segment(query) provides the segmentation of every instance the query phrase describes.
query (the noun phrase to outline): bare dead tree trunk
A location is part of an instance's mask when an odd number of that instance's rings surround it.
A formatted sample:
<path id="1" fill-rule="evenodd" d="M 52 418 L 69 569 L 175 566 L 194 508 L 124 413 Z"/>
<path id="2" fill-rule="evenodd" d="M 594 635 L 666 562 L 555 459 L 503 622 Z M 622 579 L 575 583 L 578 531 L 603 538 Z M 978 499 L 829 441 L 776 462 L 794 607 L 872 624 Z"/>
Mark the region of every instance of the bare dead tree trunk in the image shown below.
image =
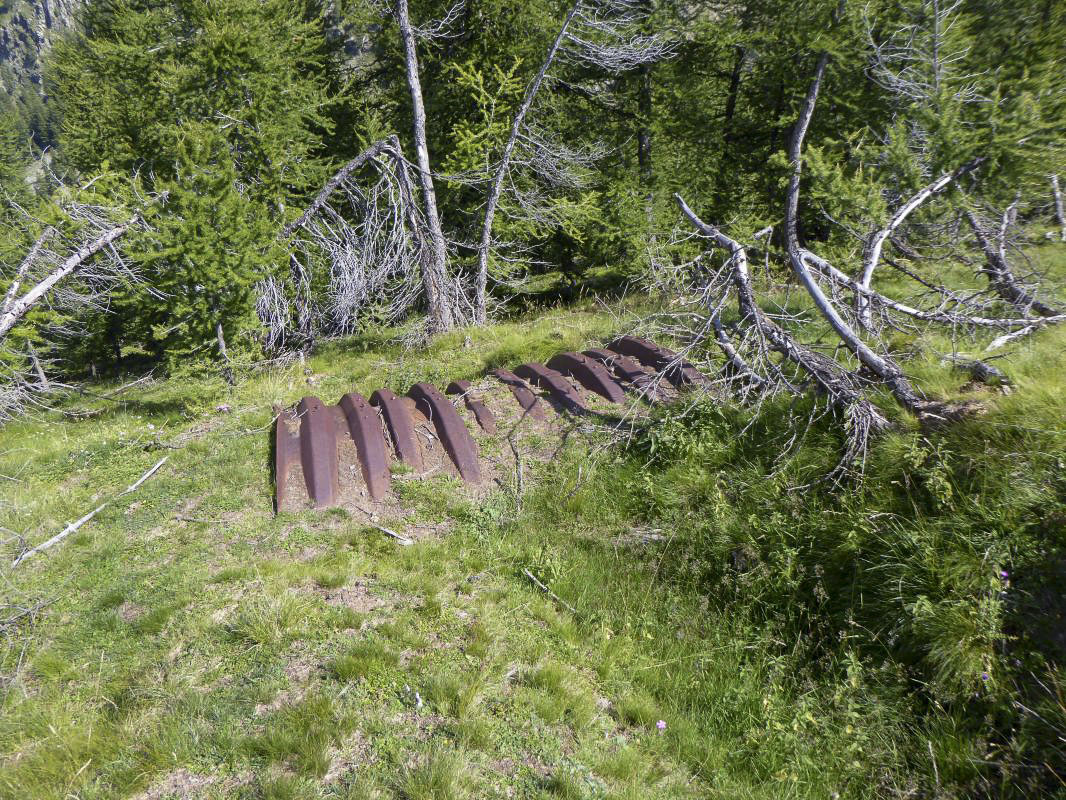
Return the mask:
<path id="1" fill-rule="evenodd" d="M 570 9 L 560 29 L 536 75 L 527 88 L 522 102 L 513 119 L 510 131 L 490 186 L 486 201 L 486 206 L 478 249 L 478 269 L 475 299 L 475 323 L 482 326 L 486 321 L 488 263 L 491 249 L 493 224 L 503 184 L 521 128 L 548 70 L 554 62 L 570 25 L 580 8 L 582 0 L 577 0 Z"/>
<path id="2" fill-rule="evenodd" d="M 1064 206 L 1062 194 L 1059 183 L 1059 179 L 1057 174 L 1052 174 L 1050 177 L 1053 195 L 1056 221 L 1060 229 L 1060 240 L 1066 243 L 1066 211 L 1064 211 Z"/>
<path id="3" fill-rule="evenodd" d="M 230 386 L 234 386 L 236 382 L 234 373 L 232 367 L 232 362 L 229 356 L 224 336 L 223 326 L 221 320 L 216 320 L 216 334 L 218 350 L 223 363 L 222 372 L 224 378 Z"/>
<path id="4" fill-rule="evenodd" d="M 11 307 L 28 271 L 37 258 L 43 246 L 57 231 L 54 227 L 48 226 L 36 241 L 20 265 L 8 288 L 0 308 L 0 314 L 6 314 Z"/>
<path id="5" fill-rule="evenodd" d="M 447 272 L 447 248 L 437 205 L 426 136 L 426 116 L 421 87 L 415 35 L 410 22 L 407 0 L 395 0 L 395 10 L 404 48 L 407 77 L 412 102 L 413 136 L 423 198 L 425 220 L 429 236 L 422 271 L 423 288 L 429 312 L 431 330 L 437 334 L 455 327 L 455 315 Z"/>
<path id="6" fill-rule="evenodd" d="M 363 166 L 379 156 L 391 146 L 399 144 L 394 136 L 376 142 L 347 163 L 328 180 L 299 218 L 285 226 L 278 236 L 279 240 L 289 238 L 298 230 L 306 225 L 312 218 L 327 202 L 330 197 L 347 178 Z"/>
<path id="7" fill-rule="evenodd" d="M 792 169 L 785 202 L 785 226 L 788 254 L 794 272 L 803 284 L 818 310 L 845 344 L 854 354 L 863 366 L 884 382 L 903 405 L 914 413 L 920 413 L 925 405 L 897 365 L 893 361 L 874 352 L 850 327 L 814 279 L 806 263 L 808 259 L 826 262 L 800 246 L 798 235 L 798 208 L 802 170 L 802 150 L 829 59 L 828 53 L 823 52 L 820 56 L 799 117 L 791 133 L 788 153 Z"/>
<path id="8" fill-rule="evenodd" d="M 6 336 L 15 325 L 61 281 L 73 273 L 97 253 L 111 245 L 139 221 L 140 217 L 136 215 L 127 222 L 114 227 L 104 232 L 94 240 L 85 244 L 63 262 L 58 267 L 19 298 L 15 298 L 18 288 L 13 293 L 9 290 L 10 298 L 5 298 L 3 311 L 0 315 L 0 338 Z M 19 270 L 19 282 L 25 276 L 32 259 L 28 256 Z M 32 255 L 39 251 L 44 239 L 43 235 L 31 251 Z"/>
<path id="9" fill-rule="evenodd" d="M 983 251 L 986 261 L 986 266 L 982 271 L 987 276 L 991 288 L 1005 301 L 1025 315 L 1035 313 L 1044 317 L 1056 317 L 1060 312 L 1037 298 L 1023 287 L 1017 280 L 1013 273 L 1006 255 L 1006 242 L 1008 230 L 1016 210 L 1017 201 L 1009 206 L 1002 217 L 1000 229 L 994 241 L 983 228 L 973 211 L 967 210 L 965 216 Z"/>
<path id="10" fill-rule="evenodd" d="M 31 343 L 27 342 L 27 348 L 29 356 L 38 380 L 39 387 L 42 392 L 46 392 L 50 391 L 50 384 L 44 371 L 42 365 L 35 349 Z"/>
<path id="11" fill-rule="evenodd" d="M 985 159 L 976 158 L 952 172 L 944 175 L 932 183 L 924 187 L 911 197 L 898 209 L 881 229 L 873 232 L 867 238 L 863 253 L 863 265 L 860 279 L 857 284 L 865 289 L 871 289 L 874 272 L 879 263 L 884 245 L 909 216 L 912 213 L 930 198 L 943 191 L 954 181 L 977 167 Z M 860 322 L 864 326 L 868 327 L 871 321 L 869 304 L 860 294 L 856 298 L 856 305 Z"/>

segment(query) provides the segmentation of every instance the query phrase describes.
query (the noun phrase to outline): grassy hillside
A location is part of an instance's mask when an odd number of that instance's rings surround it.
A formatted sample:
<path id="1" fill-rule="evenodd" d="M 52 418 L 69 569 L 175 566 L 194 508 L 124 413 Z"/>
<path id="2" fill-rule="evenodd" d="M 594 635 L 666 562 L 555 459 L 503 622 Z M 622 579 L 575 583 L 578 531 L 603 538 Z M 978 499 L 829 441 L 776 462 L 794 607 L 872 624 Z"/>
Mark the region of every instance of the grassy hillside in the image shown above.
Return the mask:
<path id="1" fill-rule="evenodd" d="M 746 410 L 711 398 L 665 411 L 637 438 L 605 448 L 600 434 L 574 437 L 555 462 L 527 464 L 525 495 L 510 482 L 479 500 L 448 479 L 396 482 L 414 516 L 380 522 L 417 540 L 407 548 L 342 511 L 271 515 L 270 406 L 312 391 L 330 403 L 343 392 L 455 379 L 603 340 L 628 323 L 591 302 L 439 339 L 426 351 L 410 352 L 391 342 L 395 332 L 329 344 L 306 363 L 262 369 L 233 389 L 194 374 L 137 385 L 111 401 L 83 395 L 0 430 L 0 524 L 35 545 L 127 485 L 164 454 L 168 464 L 134 494 L 119 500 L 65 543 L 4 573 L 2 602 L 40 608 L 33 621 L 7 633 L 0 735 L 0 797 L 483 798 L 758 798 L 1035 796 L 1061 790 L 1066 713 L 1062 698 L 1064 533 L 1066 514 L 1065 331 L 1045 331 L 997 363 L 1014 380 L 1011 392 L 975 384 L 940 363 L 941 342 L 907 342 L 918 354 L 909 366 L 927 388 L 980 406 L 982 413 L 939 431 L 922 431 L 908 421 L 876 444 L 862 485 L 800 489 L 835 463 L 841 436 L 824 418 L 792 440 L 802 405 L 770 404 L 754 422 Z M 525 578 L 527 568 L 552 589 L 560 603 Z"/>

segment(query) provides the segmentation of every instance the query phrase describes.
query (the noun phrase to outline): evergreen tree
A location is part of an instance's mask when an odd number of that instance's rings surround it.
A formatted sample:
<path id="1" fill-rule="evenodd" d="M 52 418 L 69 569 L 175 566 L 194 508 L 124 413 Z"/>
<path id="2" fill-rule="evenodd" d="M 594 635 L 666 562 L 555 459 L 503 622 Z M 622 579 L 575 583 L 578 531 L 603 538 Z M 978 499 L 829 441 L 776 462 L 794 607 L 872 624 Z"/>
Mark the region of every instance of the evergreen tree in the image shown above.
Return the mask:
<path id="1" fill-rule="evenodd" d="M 151 325 L 157 336 L 140 344 L 178 354 L 214 338 L 220 320 L 229 339 L 252 322 L 251 287 L 271 269 L 270 243 L 286 217 L 300 212 L 303 200 L 328 174 L 323 142 L 333 129 L 331 98 L 337 89 L 336 47 L 327 38 L 323 4 L 314 0 L 233 0 L 224 4 L 203 0 L 92 0 L 84 11 L 83 32 L 55 48 L 48 74 L 63 113 L 62 159 L 84 175 L 107 169 L 128 173 L 147 191 L 171 193 L 166 212 L 158 215 L 157 250 L 142 249 L 142 266 L 149 290 L 115 300 L 120 318 L 105 322 L 112 335 L 118 323 L 122 339 L 135 343 Z M 160 304 L 160 290 L 169 298 Z"/>

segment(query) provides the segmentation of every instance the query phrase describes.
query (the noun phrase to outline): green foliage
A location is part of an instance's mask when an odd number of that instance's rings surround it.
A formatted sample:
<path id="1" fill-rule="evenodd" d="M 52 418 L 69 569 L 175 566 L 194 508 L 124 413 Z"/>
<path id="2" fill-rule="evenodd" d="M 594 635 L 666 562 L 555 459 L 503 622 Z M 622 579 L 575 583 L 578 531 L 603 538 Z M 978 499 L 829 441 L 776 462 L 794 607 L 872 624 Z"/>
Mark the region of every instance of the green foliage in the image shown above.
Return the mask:
<path id="1" fill-rule="evenodd" d="M 240 177 L 222 136 L 207 125 L 190 126 L 176 148 L 175 178 L 159 185 L 167 193 L 166 208 L 155 215 L 153 229 L 137 258 L 148 270 L 152 287 L 172 299 L 152 336 L 174 358 L 182 358 L 202 348 L 215 338 L 215 326 L 221 324 L 227 339 L 231 341 L 237 332 L 255 327 L 253 285 L 270 274 L 278 255 L 271 248 L 275 230 L 267 207 L 239 189 Z"/>
<path id="2" fill-rule="evenodd" d="M 136 257 L 148 285 L 116 298 L 113 316 L 100 321 L 92 339 L 114 346 L 169 356 L 173 364 L 212 346 L 219 323 L 229 346 L 254 351 L 254 341 L 239 336 L 255 329 L 253 285 L 271 274 L 279 258 L 272 248 L 279 226 L 324 177 L 323 142 L 333 129 L 331 96 L 336 90 L 336 48 L 326 40 L 324 12 L 320 4 L 241 0 L 223 7 L 215 3 L 90 2 L 84 12 L 84 32 L 55 48 L 48 73 L 63 113 L 62 159 L 85 175 L 109 168 L 136 176 L 142 190 L 168 194 L 166 205 L 152 216 L 153 235 L 141 243 Z"/>
<path id="3" fill-rule="evenodd" d="M 21 192 L 20 182 L 23 177 L 28 159 L 26 144 L 22 131 L 17 123 L 14 110 L 8 101 L 0 98 L 0 189 L 9 192 Z"/>

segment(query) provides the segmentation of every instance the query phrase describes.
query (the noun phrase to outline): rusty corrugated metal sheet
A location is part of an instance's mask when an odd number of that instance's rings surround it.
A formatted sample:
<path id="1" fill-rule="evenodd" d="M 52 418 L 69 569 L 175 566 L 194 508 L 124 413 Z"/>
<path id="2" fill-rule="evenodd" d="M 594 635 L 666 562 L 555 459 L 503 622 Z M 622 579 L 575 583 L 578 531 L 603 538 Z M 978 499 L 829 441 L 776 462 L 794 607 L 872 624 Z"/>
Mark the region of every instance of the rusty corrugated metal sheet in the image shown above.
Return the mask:
<path id="1" fill-rule="evenodd" d="M 583 412 L 587 410 L 584 399 L 578 390 L 557 371 L 539 363 L 527 363 L 515 368 L 515 375 L 528 381 L 532 384 L 546 390 L 569 411 Z"/>
<path id="2" fill-rule="evenodd" d="M 631 356 L 641 363 L 658 371 L 663 371 L 666 378 L 677 387 L 686 384 L 702 385 L 708 383 L 708 379 L 687 361 L 679 360 L 677 354 L 670 350 L 659 346 L 650 341 L 630 336 L 623 336 L 608 344 L 607 349 L 623 355 Z"/>
<path id="3" fill-rule="evenodd" d="M 612 378 L 603 365 L 583 354 L 572 352 L 565 352 L 556 355 L 547 362 L 547 366 L 563 375 L 576 379 L 583 387 L 600 395 L 609 401 L 615 403 L 621 403 L 625 400 L 623 388 Z"/>
<path id="4" fill-rule="evenodd" d="M 395 452 L 399 460 L 420 472 L 423 468 L 422 457 L 415 438 L 413 421 L 409 410 L 403 400 L 391 391 L 383 388 L 374 392 L 370 399 L 371 404 L 379 408 L 388 428 Z"/>
<path id="5" fill-rule="evenodd" d="M 297 408 L 297 416 L 301 418 L 300 431 L 300 453 L 307 490 L 316 507 L 323 508 L 334 504 L 338 488 L 336 428 L 333 414 L 317 397 L 309 396 L 302 399 Z"/>
<path id="6" fill-rule="evenodd" d="M 462 396 L 466 407 L 474 414 L 475 418 L 482 430 L 491 435 L 496 433 L 497 429 L 495 417 L 482 400 L 473 392 L 470 381 L 464 380 L 452 381 L 445 390 L 447 394 L 458 394 Z"/>
<path id="7" fill-rule="evenodd" d="M 427 383 L 416 383 L 409 389 L 408 396 L 415 400 L 418 410 L 431 421 L 448 455 L 464 480 L 471 483 L 480 483 L 481 477 L 477 446 L 462 420 L 449 400 L 435 387 Z"/>
<path id="8" fill-rule="evenodd" d="M 345 415 L 351 436 L 356 445 L 360 461 L 361 470 L 370 495 L 374 500 L 380 500 L 388 490 L 391 480 L 388 464 L 387 450 L 380 418 L 377 412 L 362 395 L 351 391 L 343 396 L 339 404 Z"/>

